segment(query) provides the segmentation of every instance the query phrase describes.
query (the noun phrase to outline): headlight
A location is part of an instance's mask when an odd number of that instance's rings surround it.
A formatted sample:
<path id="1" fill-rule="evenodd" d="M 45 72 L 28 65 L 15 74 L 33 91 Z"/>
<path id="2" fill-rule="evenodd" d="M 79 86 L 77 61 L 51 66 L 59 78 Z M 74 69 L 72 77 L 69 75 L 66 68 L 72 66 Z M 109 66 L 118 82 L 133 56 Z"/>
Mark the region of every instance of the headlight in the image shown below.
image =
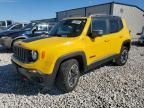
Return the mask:
<path id="1" fill-rule="evenodd" d="M 31 56 L 33 61 L 36 61 L 38 59 L 38 55 L 37 51 L 31 51 Z"/>

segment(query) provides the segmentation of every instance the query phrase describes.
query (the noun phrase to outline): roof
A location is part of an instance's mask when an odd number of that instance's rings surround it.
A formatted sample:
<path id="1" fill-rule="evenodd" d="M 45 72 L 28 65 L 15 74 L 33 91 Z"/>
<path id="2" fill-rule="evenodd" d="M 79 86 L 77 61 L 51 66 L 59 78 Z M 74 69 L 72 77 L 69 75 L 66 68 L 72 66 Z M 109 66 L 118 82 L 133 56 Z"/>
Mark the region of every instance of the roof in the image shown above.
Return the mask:
<path id="1" fill-rule="evenodd" d="M 122 17 L 112 15 L 108 15 L 104 14 L 103 15 L 99 14 L 94 14 L 96 15 L 93 15 L 85 17 L 70 17 L 62 19 L 65 20 L 78 19 L 86 19 L 90 17 L 95 18 L 120 18 Z"/>
<path id="2" fill-rule="evenodd" d="M 63 11 L 60 11 L 56 13 L 69 11 L 80 9 L 92 7 L 98 6 L 109 5 L 116 4 L 123 5 L 127 6 L 134 7 L 144 12 L 144 10 L 138 6 L 136 5 L 129 4 L 117 2 L 107 2 L 109 3 L 105 3 L 91 6 L 84 7 L 72 9 L 67 10 Z"/>

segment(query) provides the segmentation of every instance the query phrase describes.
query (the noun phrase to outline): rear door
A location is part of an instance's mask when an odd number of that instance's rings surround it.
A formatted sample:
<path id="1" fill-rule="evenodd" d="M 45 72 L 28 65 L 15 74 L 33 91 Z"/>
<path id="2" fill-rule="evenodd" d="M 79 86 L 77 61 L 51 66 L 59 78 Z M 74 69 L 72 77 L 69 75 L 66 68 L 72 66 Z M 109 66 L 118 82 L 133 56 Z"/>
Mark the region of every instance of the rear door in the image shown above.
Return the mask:
<path id="1" fill-rule="evenodd" d="M 123 40 L 125 34 L 123 32 L 123 26 L 122 22 L 120 18 L 110 18 L 109 21 L 109 31 L 110 45 L 110 53 L 114 55 L 115 54 L 119 53 L 119 51 L 120 51 Z"/>

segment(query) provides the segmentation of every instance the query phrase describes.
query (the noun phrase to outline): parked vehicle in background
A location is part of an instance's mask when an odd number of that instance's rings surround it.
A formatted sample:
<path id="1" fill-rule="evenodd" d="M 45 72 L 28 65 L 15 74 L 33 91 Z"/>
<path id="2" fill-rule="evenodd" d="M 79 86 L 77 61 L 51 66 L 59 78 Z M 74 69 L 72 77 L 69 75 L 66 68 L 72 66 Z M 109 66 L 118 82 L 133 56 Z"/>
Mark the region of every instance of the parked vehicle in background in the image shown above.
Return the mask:
<path id="1" fill-rule="evenodd" d="M 5 47 L 8 48 L 12 48 L 15 42 L 20 41 L 24 39 L 30 38 L 33 37 L 40 36 L 46 34 L 48 34 L 49 30 L 51 29 L 53 25 L 49 25 L 48 23 L 31 23 L 29 24 L 23 28 L 19 30 L 9 30 L 2 32 L 0 32 L 0 44 Z"/>
<path id="2" fill-rule="evenodd" d="M 14 54 L 12 57 L 12 61 L 18 72 L 19 73 L 34 81 L 38 82 L 45 86 L 51 86 L 55 82 L 58 87 L 65 92 L 69 92 L 75 89 L 79 80 L 80 74 L 90 69 L 94 69 L 98 65 L 111 61 L 120 66 L 125 65 L 128 59 L 128 54 L 130 49 L 131 41 L 131 36 L 126 24 L 126 21 L 116 16 L 109 16 L 96 16 L 73 18 L 69 18 L 61 21 L 53 27 L 48 36 L 39 37 L 35 37 L 30 39 L 23 40 L 22 42 L 19 42 L 14 45 Z"/>
<path id="3" fill-rule="evenodd" d="M 6 29 L 7 27 L 13 24 L 14 24 L 14 22 L 10 20 L 5 20 L 7 21 L 0 21 L 0 30 Z"/>
<path id="4" fill-rule="evenodd" d="M 142 32 L 143 33 L 139 33 L 136 35 L 140 35 L 140 38 L 138 40 L 138 44 L 144 45 L 144 26 Z"/>
<path id="5" fill-rule="evenodd" d="M 25 23 L 17 23 L 13 24 L 2 30 L 0 32 L 3 32 L 9 30 L 19 30 L 23 28 L 28 24 Z"/>

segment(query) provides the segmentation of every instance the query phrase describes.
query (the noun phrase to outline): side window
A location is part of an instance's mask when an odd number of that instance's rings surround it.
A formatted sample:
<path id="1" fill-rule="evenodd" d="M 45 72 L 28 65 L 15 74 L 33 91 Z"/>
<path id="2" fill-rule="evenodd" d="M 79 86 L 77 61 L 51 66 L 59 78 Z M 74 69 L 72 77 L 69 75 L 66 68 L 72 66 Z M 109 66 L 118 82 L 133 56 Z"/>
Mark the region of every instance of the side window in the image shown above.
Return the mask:
<path id="1" fill-rule="evenodd" d="M 120 31 L 123 27 L 123 25 L 122 20 L 119 20 L 119 29 Z"/>
<path id="2" fill-rule="evenodd" d="M 48 27 L 48 31 L 50 31 L 52 29 L 53 25 L 49 25 Z"/>
<path id="3" fill-rule="evenodd" d="M 6 25 L 5 21 L 0 21 L 0 26 L 6 26 Z"/>
<path id="4" fill-rule="evenodd" d="M 28 25 L 29 24 L 24 24 L 24 27 Z"/>
<path id="5" fill-rule="evenodd" d="M 7 25 L 12 25 L 12 21 L 7 21 Z"/>
<path id="6" fill-rule="evenodd" d="M 106 34 L 107 34 L 107 20 L 97 19 L 95 20 L 93 20 L 92 25 L 92 30 L 95 30 L 93 31 L 98 30 L 103 30 L 103 33 Z"/>
<path id="7" fill-rule="evenodd" d="M 115 19 L 111 19 L 109 22 L 110 26 L 110 33 L 115 33 L 119 31 L 123 28 L 122 22 L 119 20 Z"/>

